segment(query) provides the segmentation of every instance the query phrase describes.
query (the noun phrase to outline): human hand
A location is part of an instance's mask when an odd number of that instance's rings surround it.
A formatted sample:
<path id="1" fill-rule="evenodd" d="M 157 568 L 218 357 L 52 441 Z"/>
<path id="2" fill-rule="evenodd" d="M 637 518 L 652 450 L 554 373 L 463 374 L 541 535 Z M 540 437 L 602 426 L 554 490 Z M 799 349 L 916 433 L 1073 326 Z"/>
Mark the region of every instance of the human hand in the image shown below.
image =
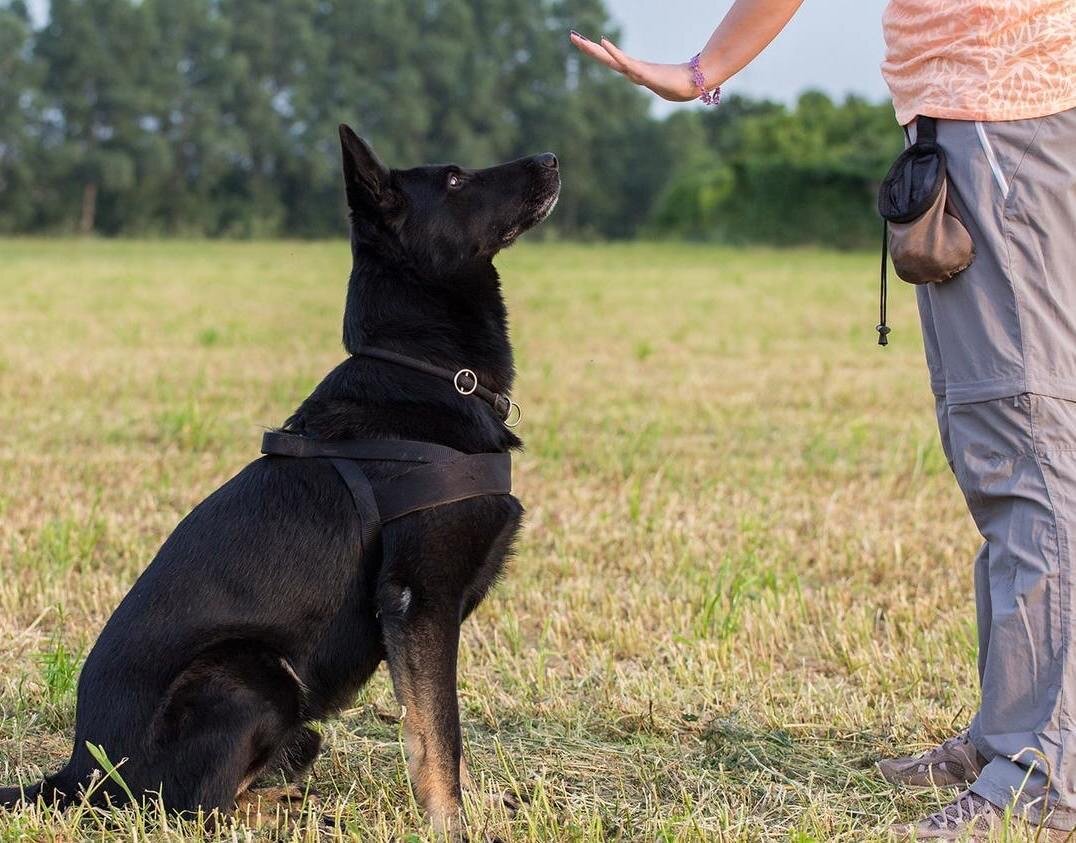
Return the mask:
<path id="1" fill-rule="evenodd" d="M 663 64 L 640 61 L 625 54 L 610 40 L 603 37 L 600 42 L 593 42 L 573 30 L 570 36 L 571 43 L 582 53 L 621 74 L 637 85 L 645 87 L 664 99 L 673 102 L 688 102 L 700 96 L 689 64 Z"/>

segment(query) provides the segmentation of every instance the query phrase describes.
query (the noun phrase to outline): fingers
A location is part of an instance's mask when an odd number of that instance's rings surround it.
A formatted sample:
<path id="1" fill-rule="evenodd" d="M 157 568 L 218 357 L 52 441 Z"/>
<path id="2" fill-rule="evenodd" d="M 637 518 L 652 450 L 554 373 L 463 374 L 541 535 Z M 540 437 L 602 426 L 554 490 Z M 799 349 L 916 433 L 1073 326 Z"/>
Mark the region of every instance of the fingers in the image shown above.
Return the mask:
<path id="1" fill-rule="evenodd" d="M 657 64 L 641 61 L 626 54 L 609 39 L 604 37 L 598 42 L 592 42 L 572 29 L 570 36 L 571 43 L 581 52 L 622 75 L 634 83 L 647 88 L 659 96 L 672 102 L 686 102 L 698 96 L 687 65 Z"/>
<path id="2" fill-rule="evenodd" d="M 623 74 L 637 84 L 646 84 L 646 75 L 643 70 L 645 63 L 637 60 L 622 52 L 610 39 L 603 37 L 600 44 L 604 49 L 616 62 L 618 67 Z"/>
<path id="3" fill-rule="evenodd" d="M 626 68 L 601 44 L 595 43 L 573 31 L 570 36 L 571 43 L 584 54 L 606 66 L 620 73 L 626 73 Z"/>
<path id="4" fill-rule="evenodd" d="M 587 56 L 616 71 L 622 72 L 622 69 L 617 61 L 605 50 L 603 46 L 591 41 L 576 33 L 572 33 L 571 40 L 574 46 Z"/>
<path id="5" fill-rule="evenodd" d="M 601 43 L 605 50 L 609 54 L 624 68 L 628 68 L 635 64 L 635 60 L 623 53 L 610 39 L 603 37 Z"/>

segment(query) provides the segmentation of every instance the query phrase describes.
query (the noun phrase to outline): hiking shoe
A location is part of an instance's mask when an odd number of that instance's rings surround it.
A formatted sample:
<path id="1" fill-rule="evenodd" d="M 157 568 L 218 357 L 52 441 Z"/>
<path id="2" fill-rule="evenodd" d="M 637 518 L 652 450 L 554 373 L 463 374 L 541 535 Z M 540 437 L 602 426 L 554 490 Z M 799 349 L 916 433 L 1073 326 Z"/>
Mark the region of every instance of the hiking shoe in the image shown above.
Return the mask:
<path id="1" fill-rule="evenodd" d="M 892 784 L 910 787 L 965 787 L 976 780 L 987 762 L 970 742 L 967 729 L 939 746 L 920 755 L 879 761 L 877 766 L 883 777 Z"/>
<path id="2" fill-rule="evenodd" d="M 892 825 L 889 832 L 900 840 L 934 840 L 987 841 L 993 833 L 1004 828 L 1004 811 L 977 794 L 967 791 L 957 796 L 954 801 L 937 812 L 916 823 Z M 1014 811 L 1010 828 L 1016 827 L 1035 832 L 1035 841 L 1066 841 L 1068 833 L 1045 827 L 1034 828 L 1019 814 Z"/>

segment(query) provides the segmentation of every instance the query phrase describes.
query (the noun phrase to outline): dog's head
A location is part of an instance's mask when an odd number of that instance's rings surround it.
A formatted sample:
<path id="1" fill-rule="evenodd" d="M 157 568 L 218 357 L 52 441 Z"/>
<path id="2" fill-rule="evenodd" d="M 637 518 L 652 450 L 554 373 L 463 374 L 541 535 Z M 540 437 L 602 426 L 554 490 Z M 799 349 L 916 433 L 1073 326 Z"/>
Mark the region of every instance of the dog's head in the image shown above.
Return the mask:
<path id="1" fill-rule="evenodd" d="M 353 240 L 397 248 L 424 276 L 449 277 L 464 272 L 476 263 L 489 262 L 502 249 L 512 244 L 519 236 L 545 219 L 552 212 L 560 193 L 558 158 L 548 152 L 486 169 L 466 169 L 455 165 L 427 166 L 404 170 L 391 170 L 382 164 L 370 146 L 347 125 L 339 126 L 346 192 L 353 225 Z"/>

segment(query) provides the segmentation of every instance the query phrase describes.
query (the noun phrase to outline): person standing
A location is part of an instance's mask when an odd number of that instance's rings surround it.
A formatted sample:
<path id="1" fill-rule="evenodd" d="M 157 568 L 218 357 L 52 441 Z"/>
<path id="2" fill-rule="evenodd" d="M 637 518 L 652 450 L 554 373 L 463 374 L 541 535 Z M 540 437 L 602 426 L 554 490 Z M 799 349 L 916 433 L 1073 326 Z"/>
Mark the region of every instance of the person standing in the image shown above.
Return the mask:
<path id="1" fill-rule="evenodd" d="M 887 50 L 882 70 L 893 97 L 896 118 L 912 139 L 917 116 L 936 118 L 937 141 L 948 160 L 949 198 L 973 239 L 973 264 L 947 282 L 916 287 L 930 379 L 944 451 L 984 542 L 974 562 L 981 706 L 968 729 L 920 756 L 880 761 L 879 770 L 894 785 L 962 788 L 949 805 L 916 823 L 892 827 L 898 835 L 919 839 L 976 839 L 999 827 L 1005 810 L 1061 839 L 1076 826 L 1076 0 L 890 0 L 882 20 Z M 699 55 L 682 65 L 638 61 L 605 38 L 596 43 L 573 31 L 570 41 L 584 54 L 672 102 L 719 101 L 720 85 L 758 56 L 795 14 L 803 0 L 736 0 Z"/>

